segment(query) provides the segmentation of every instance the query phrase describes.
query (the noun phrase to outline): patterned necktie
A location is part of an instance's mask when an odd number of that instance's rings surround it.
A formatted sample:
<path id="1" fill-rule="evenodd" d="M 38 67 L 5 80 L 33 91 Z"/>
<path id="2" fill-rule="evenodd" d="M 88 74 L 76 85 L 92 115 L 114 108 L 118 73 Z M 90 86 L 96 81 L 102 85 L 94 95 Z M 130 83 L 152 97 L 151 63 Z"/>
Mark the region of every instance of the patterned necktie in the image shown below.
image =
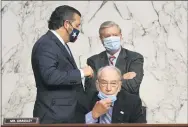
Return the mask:
<path id="1" fill-rule="evenodd" d="M 113 61 L 114 61 L 116 57 L 114 56 L 110 56 L 109 59 L 110 64 L 113 65 L 114 65 Z"/>
<path id="2" fill-rule="evenodd" d="M 110 109 L 107 113 L 102 116 L 101 117 L 100 123 L 105 124 L 111 124 L 112 114 L 112 108 L 110 108 Z"/>

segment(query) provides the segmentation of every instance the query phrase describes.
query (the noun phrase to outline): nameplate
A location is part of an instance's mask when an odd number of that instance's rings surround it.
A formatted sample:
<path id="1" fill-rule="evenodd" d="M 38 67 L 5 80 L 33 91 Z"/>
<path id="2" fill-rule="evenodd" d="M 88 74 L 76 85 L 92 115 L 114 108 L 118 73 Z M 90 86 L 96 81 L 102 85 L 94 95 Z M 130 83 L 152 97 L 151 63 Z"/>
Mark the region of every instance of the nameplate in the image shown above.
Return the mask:
<path id="1" fill-rule="evenodd" d="M 35 118 L 4 118 L 3 124 L 5 125 L 6 124 L 39 124 L 39 118 L 33 117 Z"/>

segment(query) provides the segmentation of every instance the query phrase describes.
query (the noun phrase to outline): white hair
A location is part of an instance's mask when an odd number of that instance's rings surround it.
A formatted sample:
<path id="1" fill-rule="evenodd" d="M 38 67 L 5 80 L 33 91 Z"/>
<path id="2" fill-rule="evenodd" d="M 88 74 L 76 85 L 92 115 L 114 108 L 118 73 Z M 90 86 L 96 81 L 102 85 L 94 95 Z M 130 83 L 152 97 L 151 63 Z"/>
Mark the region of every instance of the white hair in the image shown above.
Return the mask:
<path id="1" fill-rule="evenodd" d="M 109 69 L 114 70 L 116 71 L 118 75 L 120 80 L 122 79 L 122 75 L 121 72 L 117 67 L 113 66 L 106 66 L 101 68 L 100 68 L 97 73 L 97 79 L 100 79 L 102 71 L 105 69 Z"/>

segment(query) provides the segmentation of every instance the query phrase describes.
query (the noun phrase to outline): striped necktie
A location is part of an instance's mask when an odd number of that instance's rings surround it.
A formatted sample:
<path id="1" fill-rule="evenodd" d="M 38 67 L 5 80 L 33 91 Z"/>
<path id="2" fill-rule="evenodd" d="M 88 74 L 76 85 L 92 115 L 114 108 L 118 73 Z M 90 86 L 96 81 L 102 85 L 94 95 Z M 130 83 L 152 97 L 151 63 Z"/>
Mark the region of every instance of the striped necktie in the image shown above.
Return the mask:
<path id="1" fill-rule="evenodd" d="M 101 116 L 100 123 L 105 124 L 111 124 L 112 116 L 112 108 L 110 108 L 107 113 Z"/>
<path id="2" fill-rule="evenodd" d="M 113 61 L 117 58 L 114 56 L 110 56 L 109 59 L 110 64 L 113 65 L 114 65 Z"/>

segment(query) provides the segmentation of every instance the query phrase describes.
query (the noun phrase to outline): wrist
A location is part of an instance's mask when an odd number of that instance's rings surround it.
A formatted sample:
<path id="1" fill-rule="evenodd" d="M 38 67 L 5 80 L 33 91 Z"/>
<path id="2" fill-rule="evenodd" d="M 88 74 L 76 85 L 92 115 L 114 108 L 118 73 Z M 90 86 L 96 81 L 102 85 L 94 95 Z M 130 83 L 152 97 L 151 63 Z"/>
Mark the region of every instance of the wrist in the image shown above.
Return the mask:
<path id="1" fill-rule="evenodd" d="M 85 76 L 85 72 L 84 69 L 81 69 L 84 76 Z"/>
<path id="2" fill-rule="evenodd" d="M 97 113 L 93 111 L 92 112 L 92 116 L 94 120 L 95 118 L 95 120 L 99 117 L 98 113 Z"/>

